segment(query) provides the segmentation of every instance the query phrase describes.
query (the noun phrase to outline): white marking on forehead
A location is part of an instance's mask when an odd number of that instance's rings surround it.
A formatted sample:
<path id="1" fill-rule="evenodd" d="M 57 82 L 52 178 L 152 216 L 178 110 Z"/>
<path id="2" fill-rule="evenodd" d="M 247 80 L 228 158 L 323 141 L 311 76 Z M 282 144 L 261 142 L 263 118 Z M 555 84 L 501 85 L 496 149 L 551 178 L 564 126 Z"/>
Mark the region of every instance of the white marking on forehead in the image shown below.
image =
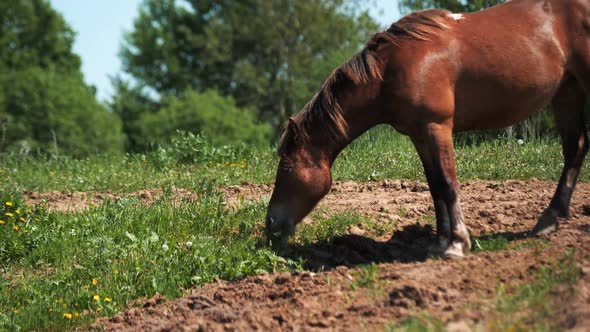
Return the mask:
<path id="1" fill-rule="evenodd" d="M 452 18 L 452 19 L 457 21 L 465 19 L 465 18 L 463 14 L 459 14 L 451 13 L 453 14 L 449 14 L 446 16 Z"/>

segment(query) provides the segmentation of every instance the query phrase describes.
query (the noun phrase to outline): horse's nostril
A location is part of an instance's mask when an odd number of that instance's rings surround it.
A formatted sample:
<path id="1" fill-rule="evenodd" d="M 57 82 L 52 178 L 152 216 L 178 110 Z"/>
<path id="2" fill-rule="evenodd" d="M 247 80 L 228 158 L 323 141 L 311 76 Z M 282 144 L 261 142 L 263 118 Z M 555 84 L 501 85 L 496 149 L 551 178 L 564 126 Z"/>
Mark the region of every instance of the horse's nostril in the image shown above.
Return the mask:
<path id="1" fill-rule="evenodd" d="M 267 235 L 269 235 L 277 231 L 276 229 L 277 225 L 276 221 L 273 217 L 267 216 L 266 219 L 266 231 Z"/>
<path id="2" fill-rule="evenodd" d="M 267 216 L 265 220 L 266 222 L 266 226 L 267 228 L 274 227 L 275 223 L 275 219 L 273 217 L 269 216 Z"/>

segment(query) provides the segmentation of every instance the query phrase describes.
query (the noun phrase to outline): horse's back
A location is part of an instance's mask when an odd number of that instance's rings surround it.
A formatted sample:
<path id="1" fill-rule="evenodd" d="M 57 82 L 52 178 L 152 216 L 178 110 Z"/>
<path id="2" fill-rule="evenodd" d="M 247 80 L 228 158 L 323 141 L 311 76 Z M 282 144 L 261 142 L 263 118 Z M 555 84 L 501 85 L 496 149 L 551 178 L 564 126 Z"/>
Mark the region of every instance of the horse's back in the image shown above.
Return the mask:
<path id="1" fill-rule="evenodd" d="M 559 89 L 564 78 L 572 68 L 574 59 L 581 58 L 587 44 L 590 62 L 590 38 L 583 34 L 590 31 L 590 0 L 513 0 L 498 6 L 473 13 L 447 15 L 448 28 L 430 29 L 431 35 L 428 41 L 404 39 L 387 54 L 393 61 L 388 71 L 394 77 L 385 89 L 395 92 L 399 107 L 391 112 L 392 119 L 399 131 L 408 132 L 416 121 L 429 121 L 424 111 L 413 113 L 412 109 L 430 110 L 432 117 L 442 119 L 449 116 L 453 117 L 455 131 L 501 128 L 525 119 L 550 102 Z M 401 119 L 401 113 L 410 118 Z"/>

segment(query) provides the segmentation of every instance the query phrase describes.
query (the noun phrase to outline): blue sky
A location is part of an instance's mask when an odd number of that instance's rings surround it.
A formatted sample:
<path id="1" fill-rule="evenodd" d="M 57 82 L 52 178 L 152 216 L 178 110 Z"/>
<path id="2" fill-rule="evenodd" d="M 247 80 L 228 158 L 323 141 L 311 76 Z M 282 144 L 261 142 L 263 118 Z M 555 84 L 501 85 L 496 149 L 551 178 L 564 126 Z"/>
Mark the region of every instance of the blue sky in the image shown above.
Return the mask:
<path id="1" fill-rule="evenodd" d="M 77 33 L 74 51 L 82 57 L 82 69 L 87 83 L 96 86 L 98 90 L 98 96 L 100 100 L 106 100 L 112 95 L 113 91 L 109 77 L 121 72 L 121 64 L 118 55 L 124 31 L 129 31 L 136 16 L 141 0 L 50 0 L 52 6 L 62 14 L 70 25 Z M 388 25 L 399 18 L 399 14 L 397 0 L 376 0 L 376 6 L 371 11 L 374 17 L 384 26 Z"/>

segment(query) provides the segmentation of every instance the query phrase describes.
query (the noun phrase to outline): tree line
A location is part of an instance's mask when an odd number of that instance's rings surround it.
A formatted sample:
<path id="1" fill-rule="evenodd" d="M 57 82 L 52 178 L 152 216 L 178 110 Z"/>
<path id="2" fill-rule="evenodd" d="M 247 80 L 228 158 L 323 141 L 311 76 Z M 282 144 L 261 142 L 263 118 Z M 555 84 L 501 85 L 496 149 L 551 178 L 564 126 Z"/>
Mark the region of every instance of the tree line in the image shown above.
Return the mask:
<path id="1" fill-rule="evenodd" d="M 317 90 L 332 70 L 361 48 L 372 34 L 379 30 L 379 24 L 369 15 L 367 2 L 355 0 L 143 0 L 131 30 L 123 36 L 120 53 L 124 74 L 112 78 L 115 93 L 107 103 L 97 101 L 95 88 L 85 84 L 80 67 L 80 58 L 72 50 L 76 34 L 60 14 L 52 8 L 49 0 L 0 1 L 0 152 L 31 153 L 59 153 L 82 156 L 92 153 L 139 152 L 168 143 L 178 129 L 205 134 L 214 145 L 244 142 L 253 145 L 268 145 L 277 135 L 286 119 L 301 109 Z M 458 12 L 479 10 L 503 1 L 499 0 L 399 0 L 401 13 L 434 7 L 445 8 Z"/>

